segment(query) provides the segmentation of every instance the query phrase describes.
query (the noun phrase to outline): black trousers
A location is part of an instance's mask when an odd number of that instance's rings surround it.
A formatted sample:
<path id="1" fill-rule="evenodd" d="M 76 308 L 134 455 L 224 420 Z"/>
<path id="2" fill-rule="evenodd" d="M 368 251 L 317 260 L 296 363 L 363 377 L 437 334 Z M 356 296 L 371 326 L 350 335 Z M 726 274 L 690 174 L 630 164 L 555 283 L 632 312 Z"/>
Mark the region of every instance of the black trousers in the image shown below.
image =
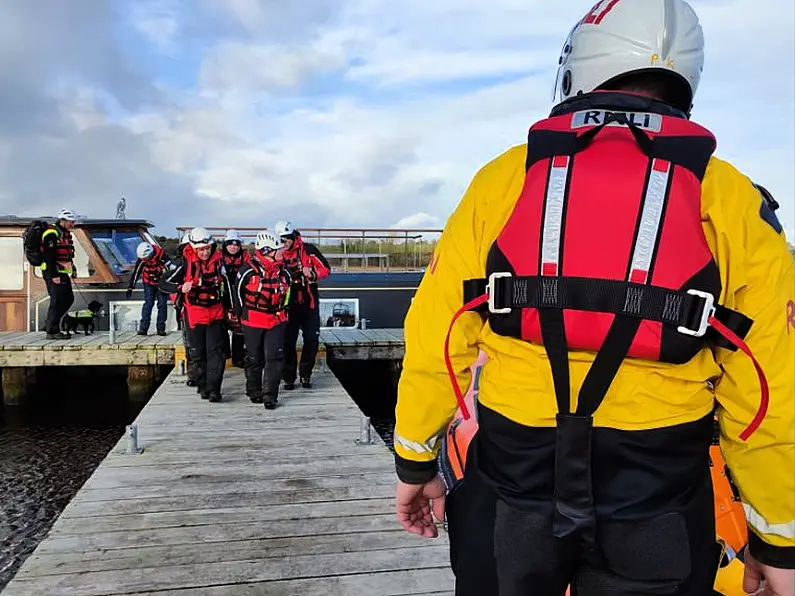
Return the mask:
<path id="1" fill-rule="evenodd" d="M 236 365 L 244 363 L 246 354 L 245 347 L 245 342 L 244 335 L 232 332 L 231 335 L 231 351 L 230 349 L 232 363 Z"/>
<path id="2" fill-rule="evenodd" d="M 626 520 L 613 519 L 597 521 L 595 545 L 585 546 L 576 540 L 562 541 L 553 537 L 551 516 L 510 504 L 500 499 L 477 469 L 477 435 L 470 446 L 464 479 L 452 488 L 446 499 L 446 517 L 450 542 L 451 567 L 456 577 L 456 596 L 563 596 L 571 584 L 571 596 L 711 596 L 721 552 L 715 538 L 714 505 L 711 479 L 706 468 L 703 483 L 650 518 Z"/>
<path id="3" fill-rule="evenodd" d="M 243 334 L 246 350 L 245 363 L 246 393 L 250 396 L 263 396 L 267 399 L 275 401 L 278 397 L 279 385 L 284 364 L 284 339 L 286 327 L 286 323 L 282 323 L 270 329 L 259 328 L 243 325 Z"/>
<path id="4" fill-rule="evenodd" d="M 296 381 L 296 372 L 301 379 L 307 379 L 311 378 L 319 346 L 320 320 L 318 304 L 315 304 L 315 308 L 309 308 L 309 302 L 307 298 L 302 304 L 293 304 L 288 309 L 288 319 L 285 332 L 284 349 L 284 363 L 283 378 L 285 382 L 292 383 Z M 296 347 L 299 330 L 302 335 L 303 343 L 300 365 L 297 361 L 297 351 Z"/>
<path id="5" fill-rule="evenodd" d="M 46 287 L 50 299 L 47 313 L 45 321 L 45 331 L 50 334 L 59 333 L 62 319 L 74 303 L 74 296 L 70 277 L 64 274 L 60 274 L 55 277 L 60 280 L 60 283 L 53 283 L 52 278 L 45 278 Z"/>
<path id="6" fill-rule="evenodd" d="M 495 511 L 497 499 L 496 494 L 483 480 L 474 466 L 468 466 L 463 479 L 453 486 L 447 495 L 445 503 L 445 517 L 447 524 L 449 538 L 451 567 L 456 579 L 455 596 L 497 596 L 498 590 L 496 564 L 494 556 L 494 529 Z M 470 444 L 470 455 L 473 450 Z"/>
<path id="7" fill-rule="evenodd" d="M 223 353 L 223 347 L 225 340 L 225 334 L 224 323 L 221 319 L 206 325 L 198 324 L 194 326 L 187 326 L 186 330 L 191 362 L 198 390 L 203 394 L 214 392 L 220 394 L 225 366 L 225 359 Z"/>

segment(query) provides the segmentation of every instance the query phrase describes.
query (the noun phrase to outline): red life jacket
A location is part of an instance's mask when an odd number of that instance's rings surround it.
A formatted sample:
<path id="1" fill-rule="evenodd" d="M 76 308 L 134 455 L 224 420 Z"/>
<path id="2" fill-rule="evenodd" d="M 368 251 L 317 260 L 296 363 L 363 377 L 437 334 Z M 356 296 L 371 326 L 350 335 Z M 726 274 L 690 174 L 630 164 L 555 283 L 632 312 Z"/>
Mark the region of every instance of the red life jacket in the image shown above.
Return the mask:
<path id="1" fill-rule="evenodd" d="M 75 256 L 75 251 L 73 238 L 70 231 L 55 225 L 51 225 L 50 228 L 56 230 L 58 238 L 55 249 L 55 261 L 59 263 L 71 263 Z"/>
<path id="2" fill-rule="evenodd" d="M 186 296 L 186 305 L 208 308 L 221 304 L 223 268 L 221 255 L 218 251 L 214 251 L 211 257 L 206 261 L 202 261 L 191 251 L 186 254 L 186 262 L 185 281 L 193 281 L 193 286 Z"/>
<path id="3" fill-rule="evenodd" d="M 574 416 L 590 418 L 599 406 L 625 357 L 675 363 L 688 362 L 707 343 L 732 350 L 739 347 L 754 360 L 763 392 L 758 413 L 741 437 L 746 438 L 760 425 L 767 408 L 767 383 L 761 368 L 743 341 L 753 321 L 716 303 L 721 290 L 719 272 L 704 235 L 701 219 L 701 183 L 716 143 L 712 134 L 674 109 L 650 99 L 622 93 L 600 92 L 577 97 L 556 106 L 550 117 L 533 125 L 529 131 L 525 184 L 512 213 L 488 254 L 485 279 L 464 282 L 464 305 L 454 317 L 450 327 L 462 313 L 472 309 L 487 315 L 494 333 L 544 345 L 550 360 L 560 415 L 570 416 L 568 349 L 596 352 L 597 356 L 583 384 Z M 469 416 L 446 351 L 444 360 L 465 418 Z"/>
<path id="4" fill-rule="evenodd" d="M 148 259 L 142 260 L 141 279 L 144 284 L 157 286 L 162 275 L 165 269 L 164 259 L 165 251 L 160 247 L 154 245 L 154 253 Z"/>
<path id="5" fill-rule="evenodd" d="M 261 328 L 270 328 L 288 319 L 285 309 L 290 293 L 290 279 L 286 269 L 281 262 L 275 261 L 267 262 L 260 259 L 259 255 L 255 255 L 250 264 L 250 268 L 245 269 L 238 280 L 238 290 L 242 307 L 241 321 L 244 325 Z"/>
<path id="6" fill-rule="evenodd" d="M 246 249 L 241 247 L 241 249 L 237 254 L 233 255 L 223 250 L 223 262 L 230 280 L 235 279 L 243 264 L 250 263 L 250 255 Z"/>

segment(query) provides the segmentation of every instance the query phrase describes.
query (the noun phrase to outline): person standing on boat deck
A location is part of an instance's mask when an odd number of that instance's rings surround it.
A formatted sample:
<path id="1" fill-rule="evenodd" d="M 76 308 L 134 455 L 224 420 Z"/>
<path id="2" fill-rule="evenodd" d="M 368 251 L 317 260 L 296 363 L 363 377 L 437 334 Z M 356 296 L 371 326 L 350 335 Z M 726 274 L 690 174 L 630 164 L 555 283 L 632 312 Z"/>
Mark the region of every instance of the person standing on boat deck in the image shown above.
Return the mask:
<path id="1" fill-rule="evenodd" d="M 231 288 L 235 287 L 238 273 L 242 266 L 250 262 L 250 253 L 243 248 L 242 240 L 237 230 L 231 229 L 226 232 L 222 250 L 223 260 Z M 240 322 L 233 308 L 227 312 L 227 324 L 228 330 L 231 334 L 231 346 L 227 344 L 227 354 L 231 356 L 233 366 L 244 367 L 244 340 Z"/>
<path id="2" fill-rule="evenodd" d="M 291 279 L 283 263 L 276 258 L 278 252 L 283 246 L 280 238 L 267 229 L 258 233 L 255 243 L 255 253 L 253 258 L 241 268 L 232 294 L 235 310 L 240 319 L 246 350 L 246 393 L 253 403 L 264 403 L 265 408 L 273 409 L 277 406 L 279 389 L 284 363 L 284 340 L 287 318 L 286 305 L 290 295 Z"/>
<path id="3" fill-rule="evenodd" d="M 140 276 L 144 293 L 144 302 L 142 306 L 141 317 L 137 334 L 143 336 L 147 335 L 151 320 L 151 314 L 156 301 L 158 310 L 156 322 L 157 335 L 166 336 L 167 305 L 168 295 L 159 291 L 159 283 L 163 273 L 172 265 L 171 260 L 161 247 L 145 242 L 141 242 L 136 249 L 137 257 L 133 273 L 130 278 L 126 294 L 128 300 L 131 296 L 135 285 Z"/>
<path id="4" fill-rule="evenodd" d="M 73 212 L 67 209 L 62 209 L 57 216 L 57 222 L 48 226 L 41 234 L 42 254 L 41 272 L 46 285 L 48 294 L 50 299 L 45 322 L 45 330 L 47 339 L 70 339 L 71 335 L 61 331 L 61 321 L 63 317 L 69 310 L 74 302 L 74 296 L 72 286 L 72 279 L 76 276 L 77 272 L 73 262 L 75 254 L 74 243 L 71 231 L 74 227 L 76 218 Z"/>
<path id="5" fill-rule="evenodd" d="M 459 395 L 480 348 L 490 356 L 479 381 L 478 426 L 463 479 L 475 473 L 497 493 L 493 538 L 500 596 L 562 595 L 570 582 L 578 596 L 660 594 L 699 596 L 712 593 L 718 562 L 709 456 L 715 407 L 720 422 L 722 451 L 745 508 L 749 532 L 744 589 L 769 595 L 795 595 L 795 351 L 795 268 L 770 194 L 714 154 L 715 138 L 689 118 L 703 66 L 703 33 L 695 12 L 684 0 L 602 0 L 574 27 L 563 46 L 556 89 L 561 99 L 548 118 L 531 126 L 527 144 L 510 149 L 480 170 L 444 228 L 432 267 L 425 273 L 405 320 L 406 351 L 398 391 L 395 434 L 397 516 L 405 530 L 430 538 L 438 535 L 434 519 L 444 515 L 444 485 L 437 473 L 437 455 L 447 426 L 458 406 L 470 417 Z"/>
<path id="6" fill-rule="evenodd" d="M 229 286 L 221 255 L 210 233 L 202 227 L 192 228 L 189 234 L 189 244 L 185 249 L 183 259 L 161 279 L 160 290 L 168 293 L 181 292 L 184 296 L 184 319 L 191 358 L 196 376 L 197 389 L 202 398 L 214 402 L 220 402 L 225 363 L 223 352 L 225 311 L 230 305 Z"/>
<path id="7" fill-rule="evenodd" d="M 274 232 L 280 237 L 284 244 L 280 257 L 290 274 L 292 281 L 290 301 L 288 305 L 288 321 L 285 336 L 285 363 L 283 376 L 285 390 L 294 390 L 297 373 L 303 388 L 311 388 L 311 377 L 319 346 L 320 321 L 318 281 L 328 276 L 331 269 L 329 263 L 315 245 L 304 242 L 300 234 L 289 221 L 281 220 L 274 225 Z M 300 365 L 297 361 L 297 351 L 296 347 L 299 329 L 302 333 L 303 343 Z"/>

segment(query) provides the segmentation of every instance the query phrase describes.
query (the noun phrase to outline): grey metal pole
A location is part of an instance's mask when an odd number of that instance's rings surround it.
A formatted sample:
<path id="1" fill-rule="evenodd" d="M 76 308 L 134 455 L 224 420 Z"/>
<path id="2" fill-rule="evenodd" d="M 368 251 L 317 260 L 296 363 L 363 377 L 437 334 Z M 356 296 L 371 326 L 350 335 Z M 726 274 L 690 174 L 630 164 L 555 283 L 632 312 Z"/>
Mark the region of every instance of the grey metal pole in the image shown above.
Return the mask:
<path id="1" fill-rule="evenodd" d="M 127 448 L 126 451 L 127 454 L 139 454 L 144 450 L 139 446 L 138 439 L 138 428 L 137 424 L 126 425 Z"/>

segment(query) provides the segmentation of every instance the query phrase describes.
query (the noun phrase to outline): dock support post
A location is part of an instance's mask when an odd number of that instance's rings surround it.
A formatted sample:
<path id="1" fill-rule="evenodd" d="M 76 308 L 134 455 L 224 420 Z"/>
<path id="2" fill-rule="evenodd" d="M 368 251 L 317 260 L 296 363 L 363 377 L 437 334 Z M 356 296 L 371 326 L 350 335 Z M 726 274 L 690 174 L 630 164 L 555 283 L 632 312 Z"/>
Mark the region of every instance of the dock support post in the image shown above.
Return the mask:
<path id="1" fill-rule="evenodd" d="M 35 368 L 21 367 L 2 367 L 2 383 L 3 403 L 7 406 L 22 406 L 26 401 L 29 389 L 35 380 Z"/>
<path id="2" fill-rule="evenodd" d="M 375 444 L 372 436 L 372 426 L 369 417 L 362 415 L 360 419 L 360 435 L 356 442 L 359 445 L 366 445 Z"/>
<path id="3" fill-rule="evenodd" d="M 156 382 L 155 368 L 150 366 L 129 366 L 127 379 L 129 400 L 133 402 L 144 402 L 150 398 Z"/>
<path id="4" fill-rule="evenodd" d="M 133 424 L 126 426 L 126 431 L 127 445 L 125 453 L 128 454 L 140 454 L 144 450 L 140 447 L 138 437 L 138 425 L 134 423 Z"/>

